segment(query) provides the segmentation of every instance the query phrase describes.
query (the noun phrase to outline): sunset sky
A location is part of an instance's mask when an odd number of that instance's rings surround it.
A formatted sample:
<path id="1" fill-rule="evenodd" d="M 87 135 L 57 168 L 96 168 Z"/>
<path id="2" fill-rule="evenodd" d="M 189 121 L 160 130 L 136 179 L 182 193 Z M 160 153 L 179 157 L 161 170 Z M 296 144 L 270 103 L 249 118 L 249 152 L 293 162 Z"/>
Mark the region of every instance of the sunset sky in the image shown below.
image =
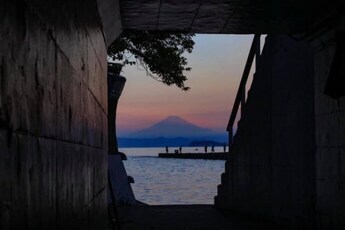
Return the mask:
<path id="1" fill-rule="evenodd" d="M 196 35 L 194 38 L 195 44 L 193 53 L 187 56 L 188 62 L 193 71 L 187 72 L 188 80 L 185 85 L 191 87 L 190 91 L 184 92 L 179 89 L 175 86 L 167 86 L 147 76 L 144 71 L 139 69 L 135 66 L 124 68 L 121 74 L 127 78 L 127 81 L 122 95 L 119 102 L 117 113 L 117 128 L 118 136 L 124 136 L 129 133 L 133 132 L 146 128 L 171 115 L 176 115 L 181 117 L 188 121 L 205 128 L 209 128 L 215 131 L 224 131 L 227 124 L 232 106 L 248 54 L 253 35 Z"/>

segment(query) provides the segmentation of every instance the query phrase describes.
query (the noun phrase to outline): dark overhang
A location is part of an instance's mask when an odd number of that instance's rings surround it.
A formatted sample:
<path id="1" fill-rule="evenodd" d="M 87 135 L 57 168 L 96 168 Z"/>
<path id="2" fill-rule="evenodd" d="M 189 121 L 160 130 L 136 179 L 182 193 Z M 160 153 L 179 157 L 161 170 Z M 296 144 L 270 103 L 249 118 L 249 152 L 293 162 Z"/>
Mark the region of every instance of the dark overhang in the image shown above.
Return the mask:
<path id="1" fill-rule="evenodd" d="M 338 5 L 343 5 L 342 1 L 298 0 L 120 0 L 122 24 L 124 29 L 133 30 L 148 30 L 182 32 L 208 33 L 221 34 L 250 34 L 259 33 L 263 34 L 270 33 L 296 33 L 308 30 L 317 24 L 325 21 L 337 14 Z"/>

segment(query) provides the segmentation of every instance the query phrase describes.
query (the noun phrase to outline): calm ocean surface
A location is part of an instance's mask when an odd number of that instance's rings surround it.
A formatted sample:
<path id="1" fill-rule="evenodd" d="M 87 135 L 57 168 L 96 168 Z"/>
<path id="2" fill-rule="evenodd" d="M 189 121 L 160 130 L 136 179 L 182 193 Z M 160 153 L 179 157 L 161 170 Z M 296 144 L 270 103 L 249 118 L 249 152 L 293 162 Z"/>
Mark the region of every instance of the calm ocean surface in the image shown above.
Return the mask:
<path id="1" fill-rule="evenodd" d="M 128 174 L 134 178 L 135 182 L 132 186 L 136 199 L 148 204 L 154 205 L 161 204 L 212 204 L 217 191 L 217 186 L 220 182 L 221 175 L 224 171 L 225 161 L 218 160 L 176 159 L 172 159 L 158 158 L 158 152 L 165 152 L 165 148 L 120 148 L 119 150 L 127 154 L 128 160 L 124 162 Z M 182 152 L 202 152 L 204 147 L 191 147 L 189 148 L 183 148 Z M 215 151 L 222 151 L 222 147 L 216 148 Z M 170 148 L 170 152 L 178 148 Z"/>

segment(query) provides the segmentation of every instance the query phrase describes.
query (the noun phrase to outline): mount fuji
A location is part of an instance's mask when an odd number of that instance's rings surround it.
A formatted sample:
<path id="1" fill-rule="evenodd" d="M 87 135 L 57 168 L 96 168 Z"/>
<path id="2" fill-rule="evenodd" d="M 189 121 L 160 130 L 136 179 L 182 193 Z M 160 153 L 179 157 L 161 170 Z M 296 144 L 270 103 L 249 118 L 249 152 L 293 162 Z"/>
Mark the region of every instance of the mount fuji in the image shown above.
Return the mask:
<path id="1" fill-rule="evenodd" d="M 207 143 L 209 142 L 213 145 L 217 145 L 217 141 L 221 145 L 227 141 L 227 137 L 226 133 L 213 132 L 212 130 L 205 128 L 200 127 L 190 122 L 189 122 L 178 116 L 169 116 L 164 119 L 153 125 L 137 132 L 132 133 L 126 136 L 120 137 L 118 138 L 119 146 L 122 147 L 152 147 L 175 146 L 188 146 L 192 145 L 196 141 L 201 141 Z"/>
<path id="2" fill-rule="evenodd" d="M 178 116 L 168 116 L 168 117 L 149 127 L 140 131 L 131 134 L 130 137 L 133 138 L 160 138 L 158 137 L 171 138 L 181 137 L 188 138 L 203 137 L 207 137 L 215 135 L 213 131 L 209 129 L 200 127 L 190 122 L 189 122 Z"/>

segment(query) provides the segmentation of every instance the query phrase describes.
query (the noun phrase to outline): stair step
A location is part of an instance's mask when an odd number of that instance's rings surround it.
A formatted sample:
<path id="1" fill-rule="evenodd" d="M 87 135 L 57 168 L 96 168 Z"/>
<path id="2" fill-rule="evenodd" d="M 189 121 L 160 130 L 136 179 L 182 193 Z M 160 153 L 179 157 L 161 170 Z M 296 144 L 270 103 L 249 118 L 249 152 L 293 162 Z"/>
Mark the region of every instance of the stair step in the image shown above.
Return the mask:
<path id="1" fill-rule="evenodd" d="M 228 183 L 229 178 L 227 173 L 222 173 L 221 176 L 221 184 L 223 185 L 227 185 Z"/>
<path id="2" fill-rule="evenodd" d="M 229 170 L 232 165 L 232 161 L 231 163 L 228 159 L 225 163 L 225 173 L 229 173 L 227 170 L 228 168 Z"/>
<path id="3" fill-rule="evenodd" d="M 228 194 L 228 186 L 218 185 L 217 188 L 217 195 L 220 197 L 226 197 Z"/>
<path id="4" fill-rule="evenodd" d="M 224 197 L 215 196 L 214 198 L 215 206 L 218 208 L 224 209 L 227 208 L 227 203 L 228 203 L 226 198 Z"/>

